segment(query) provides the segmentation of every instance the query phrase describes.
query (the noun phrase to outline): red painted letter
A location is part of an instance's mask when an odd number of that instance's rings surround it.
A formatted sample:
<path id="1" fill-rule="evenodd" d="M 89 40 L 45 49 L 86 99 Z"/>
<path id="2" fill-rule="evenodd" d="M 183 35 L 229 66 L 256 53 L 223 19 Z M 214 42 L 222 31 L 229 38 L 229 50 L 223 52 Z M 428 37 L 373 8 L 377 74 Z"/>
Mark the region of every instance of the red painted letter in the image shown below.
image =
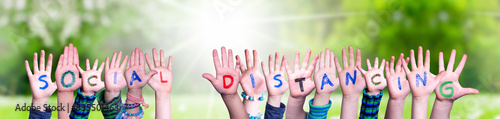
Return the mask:
<path id="1" fill-rule="evenodd" d="M 233 84 L 234 79 L 233 78 L 231 75 L 224 75 L 223 78 L 223 85 L 224 83 L 223 87 L 226 89 L 230 88 Z M 230 83 L 226 85 L 226 78 L 230 78 L 231 80 L 231 82 Z"/>

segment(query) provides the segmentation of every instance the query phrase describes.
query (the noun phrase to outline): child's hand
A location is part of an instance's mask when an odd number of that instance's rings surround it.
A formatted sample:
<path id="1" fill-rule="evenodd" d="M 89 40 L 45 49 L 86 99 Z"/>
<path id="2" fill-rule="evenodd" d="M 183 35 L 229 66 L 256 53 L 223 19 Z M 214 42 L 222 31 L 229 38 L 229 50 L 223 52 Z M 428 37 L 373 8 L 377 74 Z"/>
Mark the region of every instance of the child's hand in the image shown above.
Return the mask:
<path id="1" fill-rule="evenodd" d="M 361 72 L 364 76 L 368 91 L 367 93 L 371 95 L 376 95 L 380 94 L 380 91 L 384 89 L 387 85 L 387 83 L 383 73 L 385 61 L 385 59 L 384 58 L 380 64 L 380 68 L 379 65 L 378 60 L 379 60 L 377 56 L 375 59 L 375 63 L 373 67 L 371 67 L 371 63 L 370 63 L 369 59 L 367 59 L 367 63 L 368 71 L 366 71 L 359 66 L 357 66 L 358 70 L 362 71 Z"/>
<path id="2" fill-rule="evenodd" d="M 366 85 L 364 77 L 361 76 L 361 72 L 357 71 L 358 69 L 355 67 L 360 66 L 361 66 L 361 54 L 359 49 L 357 50 L 356 55 L 356 62 L 354 62 L 354 57 L 353 50 L 352 46 L 349 46 L 348 51 L 349 49 L 349 63 L 347 60 L 346 53 L 345 49 L 342 50 L 343 70 L 338 61 L 337 57 L 335 57 L 335 61 L 340 81 L 340 85 L 344 96 L 350 96 L 352 95 L 358 97 L 361 92 L 365 86 Z"/>
<path id="3" fill-rule="evenodd" d="M 47 65 L 47 67 L 45 67 L 45 51 L 43 50 L 41 51 L 40 62 L 40 67 L 38 67 L 38 58 L 37 53 L 34 53 L 33 63 L 34 69 L 34 74 L 32 73 L 30 68 L 29 63 L 26 59 L 25 61 L 25 65 L 29 80 L 32 93 L 34 102 L 36 100 L 44 100 L 45 104 L 48 99 L 54 92 L 57 88 L 57 84 L 51 80 L 51 75 L 52 63 L 53 55 L 49 54 Z"/>
<path id="4" fill-rule="evenodd" d="M 81 67 L 77 65 L 77 66 L 79 70 L 82 75 L 82 81 L 83 92 L 81 92 L 85 95 L 94 95 L 97 91 L 101 90 L 104 86 L 104 82 L 101 81 L 101 75 L 103 68 L 104 61 L 103 63 L 102 61 L 101 66 L 97 70 L 98 63 L 98 59 L 95 59 L 95 61 L 92 69 L 89 68 L 91 68 L 90 66 L 89 59 L 87 59 L 86 62 L 86 71 L 81 68 Z"/>
<path id="5" fill-rule="evenodd" d="M 404 69 L 407 75 L 413 97 L 425 97 L 431 94 L 437 86 L 439 83 L 439 79 L 437 79 L 435 75 L 430 72 L 430 52 L 428 49 L 426 52 L 425 66 L 424 63 L 422 49 L 421 45 L 418 50 L 418 68 L 415 61 L 414 50 L 411 50 L 410 54 L 410 58 L 412 66 L 412 71 L 409 70 L 407 62 L 403 62 L 404 64 Z"/>
<path id="6" fill-rule="evenodd" d="M 245 50 L 246 64 L 248 68 L 249 69 L 245 69 L 245 66 L 241 63 L 241 59 L 237 54 L 236 58 L 237 62 L 238 62 L 237 65 L 239 65 L 242 75 L 240 79 L 240 83 L 243 89 L 247 95 L 254 97 L 260 97 L 262 93 L 263 94 L 266 89 L 264 78 L 260 72 L 261 72 L 258 67 L 258 56 L 257 52 L 253 49 L 253 63 L 252 65 L 250 54 L 248 50 L 247 49 Z"/>
<path id="7" fill-rule="evenodd" d="M 240 81 L 240 74 L 237 69 L 239 69 L 239 65 L 234 66 L 233 59 L 233 54 L 231 49 L 228 50 L 229 55 L 229 59 L 227 55 L 225 47 L 221 48 L 222 61 L 222 65 L 221 65 L 217 51 L 218 50 L 213 49 L 213 59 L 216 71 L 216 77 L 208 73 L 204 73 L 202 76 L 211 82 L 215 89 L 222 95 L 237 95 L 237 90 L 238 84 Z M 239 62 L 236 63 L 239 64 Z"/>
<path id="8" fill-rule="evenodd" d="M 105 90 L 111 92 L 117 92 L 119 93 L 127 84 L 123 73 L 125 66 L 126 61 L 127 63 L 128 57 L 129 56 L 125 56 L 123 62 L 119 61 L 121 60 L 122 53 L 120 50 L 118 53 L 118 58 L 116 52 L 114 53 L 110 64 L 109 61 L 109 57 L 106 58 L 106 61 L 104 70 L 105 74 L 104 76 L 105 80 L 104 79 L 105 86 Z"/>
<path id="9" fill-rule="evenodd" d="M 299 67 L 300 61 L 300 52 L 296 52 L 295 59 L 294 73 L 290 68 L 287 59 L 285 58 L 285 65 L 288 76 L 288 81 L 290 88 L 290 96 L 294 98 L 304 98 L 308 95 L 314 90 L 315 86 L 313 81 L 311 78 L 314 68 L 315 65 L 319 56 L 315 54 L 315 56 L 308 68 L 308 63 L 310 58 L 311 52 L 311 50 L 308 50 L 304 59 L 301 67 Z"/>
<path id="10" fill-rule="evenodd" d="M 325 52 L 321 52 L 319 60 L 319 63 L 316 63 L 314 76 L 314 80 L 316 88 L 316 95 L 322 95 L 326 94 L 329 98 L 332 92 L 336 90 L 336 89 L 339 85 L 339 79 L 336 75 L 336 70 L 335 66 L 334 59 L 335 56 L 333 52 L 328 49 L 327 48 Z"/>
<path id="11" fill-rule="evenodd" d="M 279 64 L 279 54 L 277 51 L 275 54 L 274 64 L 274 68 L 272 62 L 273 59 L 271 54 L 270 56 L 269 54 L 269 63 L 268 61 L 269 68 L 269 72 L 266 71 L 265 65 L 263 61 L 261 63 L 262 70 L 263 70 L 267 86 L 267 89 L 269 94 L 269 98 L 276 96 L 281 97 L 288 89 L 288 83 L 283 80 L 285 79 L 284 72 L 285 68 L 284 61 L 284 57 L 282 58 L 282 62 L 280 67 Z"/>
<path id="12" fill-rule="evenodd" d="M 453 71 L 454 61 L 455 63 L 456 50 L 454 49 L 453 48 L 448 65 L 446 72 L 444 66 L 443 54 L 441 51 L 439 54 L 439 71 L 445 73 L 442 78 L 439 86 L 435 88 L 436 98 L 437 100 L 444 101 L 448 101 L 452 102 L 461 97 L 465 95 L 472 94 L 477 94 L 480 92 L 476 89 L 470 88 L 464 88 L 459 84 L 458 80 L 467 59 L 467 55 L 464 54 L 458 66 L 454 72 Z"/>
<path id="13" fill-rule="evenodd" d="M 127 64 L 127 68 L 125 71 L 125 78 L 127 81 L 127 85 L 129 89 L 141 89 L 147 84 L 149 80 L 153 75 L 158 73 L 157 71 L 153 70 L 152 70 L 148 73 L 147 74 L 145 70 L 144 57 L 143 52 L 137 48 L 131 53 L 131 57 Z"/>
<path id="14" fill-rule="evenodd" d="M 164 57 L 164 51 L 160 49 L 160 60 L 158 60 L 157 50 L 154 47 L 152 51 L 153 53 L 154 64 L 152 63 L 148 54 L 146 52 L 146 58 L 148 66 L 149 67 L 151 71 L 158 71 L 158 74 L 154 75 L 148 83 L 155 92 L 169 93 L 171 92 L 172 84 L 172 58 L 170 55 L 168 65 L 168 70 Z"/>
<path id="15" fill-rule="evenodd" d="M 75 67 L 79 65 L 79 61 L 78 52 L 76 47 L 72 47 L 74 46 L 70 42 L 69 47 L 67 45 L 64 49 L 64 54 L 61 55 L 59 61 L 58 60 L 58 65 L 56 69 L 55 76 L 57 84 L 58 90 L 60 92 L 72 92 L 76 90 L 80 87 L 82 82 L 80 78 L 79 77 L 80 72 L 79 74 L 77 67 Z"/>
<path id="16" fill-rule="evenodd" d="M 385 72 L 387 80 L 389 93 L 391 99 L 402 100 L 404 100 L 409 93 L 410 92 L 410 88 L 408 82 L 406 78 L 406 74 L 402 68 L 402 61 L 404 56 L 402 52 L 396 64 L 396 68 L 394 65 L 394 56 L 391 57 L 391 59 L 390 66 L 388 62 L 385 65 Z M 409 57 L 404 61 L 409 61 Z"/>

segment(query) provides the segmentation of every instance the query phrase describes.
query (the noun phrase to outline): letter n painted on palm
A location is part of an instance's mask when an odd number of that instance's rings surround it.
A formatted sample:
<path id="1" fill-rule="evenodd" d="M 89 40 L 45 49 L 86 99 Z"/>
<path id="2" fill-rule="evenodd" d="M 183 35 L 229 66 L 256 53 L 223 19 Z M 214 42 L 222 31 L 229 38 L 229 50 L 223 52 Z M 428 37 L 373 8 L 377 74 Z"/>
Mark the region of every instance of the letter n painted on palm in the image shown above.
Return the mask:
<path id="1" fill-rule="evenodd" d="M 353 78 L 349 72 L 346 73 L 346 87 L 349 83 L 349 78 L 353 83 L 354 84 L 355 84 L 357 75 L 357 70 L 354 70 L 354 76 Z"/>
<path id="2" fill-rule="evenodd" d="M 425 70 L 424 73 L 424 78 L 422 78 L 417 72 L 416 77 L 416 85 L 418 88 L 420 83 L 418 82 L 422 82 L 423 86 L 426 86 L 427 78 L 427 74 Z"/>

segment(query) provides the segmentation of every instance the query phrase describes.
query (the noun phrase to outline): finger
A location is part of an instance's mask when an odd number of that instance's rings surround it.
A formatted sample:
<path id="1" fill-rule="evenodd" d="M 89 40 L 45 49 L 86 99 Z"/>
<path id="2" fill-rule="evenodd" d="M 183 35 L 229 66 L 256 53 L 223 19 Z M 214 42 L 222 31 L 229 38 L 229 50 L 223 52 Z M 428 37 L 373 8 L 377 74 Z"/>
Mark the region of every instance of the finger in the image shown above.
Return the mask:
<path id="1" fill-rule="evenodd" d="M 205 73 L 201 76 L 211 82 L 215 80 L 214 76 L 208 73 Z"/>
<path id="2" fill-rule="evenodd" d="M 334 51 L 330 51 L 330 55 L 331 53 L 330 57 L 329 61 L 330 59 L 330 67 L 334 69 L 332 70 L 336 70 L 336 66 L 334 62 L 334 58 L 335 56 L 333 52 Z M 332 72 L 335 73 L 335 71 Z"/>
<path id="3" fill-rule="evenodd" d="M 66 55 L 66 57 L 64 57 L 63 64 L 64 65 L 68 65 L 68 57 L 72 57 L 69 55 L 69 51 L 68 46 L 65 46 L 64 49 L 64 55 Z"/>
<path id="4" fill-rule="evenodd" d="M 444 61 L 443 56 L 443 52 L 440 52 L 439 55 L 439 72 L 441 72 L 445 70 L 444 67 Z"/>
<path id="5" fill-rule="evenodd" d="M 126 62 L 131 63 L 127 60 L 129 59 L 127 55 L 125 55 L 124 59 L 120 66 L 120 69 L 123 70 L 125 66 L 125 63 L 128 63 Z M 128 64 L 127 65 L 128 67 Z"/>
<path id="6" fill-rule="evenodd" d="M 254 62 L 253 63 L 253 67 L 257 67 L 259 61 L 258 56 L 258 54 L 256 50 L 253 50 L 253 58 Z"/>
<path id="7" fill-rule="evenodd" d="M 318 63 L 319 64 L 315 66 L 318 67 L 325 67 L 325 56 L 324 52 L 321 52 L 320 55 L 319 61 L 320 60 Z"/>
<path id="8" fill-rule="evenodd" d="M 236 70 L 238 70 L 239 68 L 241 72 L 241 69 L 240 69 L 242 66 L 240 64 L 239 57 L 237 54 L 236 58 L 237 58 L 235 69 Z"/>
<path id="9" fill-rule="evenodd" d="M 146 60 L 146 62 L 150 70 L 154 68 L 155 68 L 154 64 L 151 62 L 150 57 L 148 53 L 145 54 Z"/>
<path id="10" fill-rule="evenodd" d="M 353 48 L 354 47 L 350 46 L 348 47 L 349 55 L 349 67 L 351 67 L 355 65 L 354 59 Z"/>
<path id="11" fill-rule="evenodd" d="M 109 69 L 109 57 L 106 57 L 105 62 L 106 62 L 105 65 L 105 71 L 108 71 Z"/>
<path id="12" fill-rule="evenodd" d="M 89 59 L 86 59 L 86 69 L 87 71 L 90 70 L 91 67 L 90 66 Z"/>
<path id="13" fill-rule="evenodd" d="M 319 56 L 317 53 L 311 62 L 311 64 L 309 64 L 309 68 L 308 66 L 306 76 L 311 76 L 315 67 L 316 64 L 318 60 Z"/>
<path id="14" fill-rule="evenodd" d="M 363 75 L 367 74 L 366 73 L 366 71 L 365 70 L 360 67 L 362 66 L 356 66 L 357 69 L 360 70 Z"/>
<path id="15" fill-rule="evenodd" d="M 105 62 L 102 62 L 98 70 L 96 71 L 101 72 L 102 72 L 102 71 L 104 67 Z M 95 63 L 98 64 L 98 62 Z"/>
<path id="16" fill-rule="evenodd" d="M 251 64 L 250 53 L 248 49 L 245 49 L 245 54 L 246 64 L 246 68 L 250 68 L 254 65 Z"/>
<path id="17" fill-rule="evenodd" d="M 64 56 L 65 55 L 61 54 L 58 61 L 58 66 L 55 68 L 57 69 L 61 68 L 63 64 L 62 65 L 64 57 Z"/>
<path id="18" fill-rule="evenodd" d="M 40 61 L 40 69 L 38 70 L 42 71 L 45 71 L 45 51 L 43 50 L 41 50 Z"/>
<path id="19" fill-rule="evenodd" d="M 424 66 L 426 69 L 426 70 L 430 70 L 430 51 L 428 50 L 426 50 L 426 55 L 425 59 Z"/>
<path id="20" fill-rule="evenodd" d="M 52 67 L 53 55 L 51 54 L 49 54 L 49 56 L 47 64 L 46 71 L 51 72 Z"/>
<path id="21" fill-rule="evenodd" d="M 217 70 L 218 67 L 222 67 L 221 66 L 219 58 L 218 53 L 216 49 L 214 49 L 213 52 L 213 57 L 214 65 Z"/>
<path id="22" fill-rule="evenodd" d="M 386 64 L 385 61 L 386 63 L 385 59 L 383 59 L 380 65 L 379 69 L 382 69 L 382 71 L 385 67 L 384 63 L 385 64 Z"/>
<path id="23" fill-rule="evenodd" d="M 283 64 L 285 67 L 287 73 L 289 77 L 291 76 L 288 74 L 292 74 L 293 73 L 290 68 L 287 60 L 285 56 L 283 57 L 284 61 L 284 64 Z"/>
<path id="24" fill-rule="evenodd" d="M 241 57 L 240 59 L 239 55 L 236 56 L 237 61 L 236 65 L 240 67 L 239 68 L 241 72 L 245 72 L 246 70 L 245 65 L 244 67 L 241 63 Z"/>
<path id="25" fill-rule="evenodd" d="M 264 73 L 263 72 L 264 76 L 264 77 L 268 77 L 267 76 L 269 73 L 265 67 L 264 61 L 261 62 L 261 67 Z M 271 70 L 271 69 L 270 68 L 270 70 Z"/>
<path id="26" fill-rule="evenodd" d="M 129 59 L 127 62 L 127 68 L 126 66 L 127 69 L 130 68 L 131 62 Z M 134 58 L 129 58 L 132 59 Z"/>
<path id="27" fill-rule="evenodd" d="M 387 61 L 385 64 L 385 69 L 386 79 L 388 79 L 388 77 L 394 72 L 390 72 L 389 64 Z"/>
<path id="28" fill-rule="evenodd" d="M 411 59 L 410 57 L 411 62 L 412 70 L 415 70 L 417 67 L 416 63 L 415 58 L 414 50 L 413 49 L 410 51 L 410 55 Z"/>
<path id="29" fill-rule="evenodd" d="M 79 58 L 78 51 L 76 47 L 74 47 L 73 50 L 73 64 L 77 64 L 78 66 L 79 62 Z"/>
<path id="30" fill-rule="evenodd" d="M 479 91 L 477 89 L 471 88 L 463 88 L 462 91 L 463 93 L 464 91 L 465 95 L 472 94 L 479 94 Z"/>
<path id="31" fill-rule="evenodd" d="M 135 51 L 134 49 L 131 53 L 131 59 L 130 59 L 128 64 L 131 66 L 134 66 L 135 64 L 136 56 Z"/>
<path id="32" fill-rule="evenodd" d="M 306 53 L 306 57 L 305 55 L 304 59 L 302 63 L 302 67 L 300 68 L 305 69 L 309 67 L 307 67 L 310 59 L 311 54 L 311 50 L 309 48 Z M 315 64 L 311 65 L 314 66 L 315 66 Z M 310 65 L 309 65 L 310 67 L 312 66 Z"/>
<path id="33" fill-rule="evenodd" d="M 357 49 L 356 56 L 356 64 L 357 66 L 361 66 L 361 54 L 360 49 Z"/>
<path id="34" fill-rule="evenodd" d="M 172 62 L 172 56 L 169 56 L 169 60 L 168 67 L 169 70 L 172 70 L 172 66 L 173 68 L 172 64 L 173 60 Z"/>
<path id="35" fill-rule="evenodd" d="M 153 57 L 154 62 L 153 62 L 155 67 L 161 66 L 159 65 L 162 63 L 160 63 L 157 52 L 156 48 L 154 48 L 152 49 Z M 151 66 L 150 68 L 152 68 Z"/>
<path id="36" fill-rule="evenodd" d="M 371 70 L 372 69 L 370 60 L 368 59 L 366 59 L 368 70 Z"/>
<path id="37" fill-rule="evenodd" d="M 69 52 L 68 57 L 69 55 L 68 60 L 68 64 L 70 65 L 74 65 L 75 64 L 73 59 L 74 57 L 74 50 L 73 52 L 74 48 L 74 47 L 72 43 L 70 43 L 68 49 L 68 54 Z"/>
<path id="38" fill-rule="evenodd" d="M 316 63 L 314 70 L 314 72 L 316 72 L 317 73 L 319 69 L 321 61 L 317 62 L 319 63 Z M 320 57 L 319 61 L 321 59 Z"/>
<path id="39" fill-rule="evenodd" d="M 385 67 L 389 67 L 390 71 L 389 69 L 390 73 L 394 73 L 394 65 L 395 57 L 393 56 L 391 56 L 390 67 L 389 66 L 389 65 Z M 382 65 L 384 65 L 383 62 Z M 399 58 L 398 61 L 399 63 Z M 387 64 L 388 64 L 388 63 L 387 62 Z"/>
<path id="40" fill-rule="evenodd" d="M 116 53 L 117 52 L 113 53 L 111 61 L 111 64 L 108 65 L 113 68 L 115 67 L 117 55 Z"/>
<path id="41" fill-rule="evenodd" d="M 451 72 L 453 72 L 453 69 L 456 55 L 456 51 L 454 48 L 451 53 L 450 58 L 448 63 L 448 67 L 447 67 L 446 71 Z"/>
<path id="42" fill-rule="evenodd" d="M 33 74 L 30 68 L 29 63 L 26 59 L 25 62 L 25 67 L 29 78 L 30 77 L 33 75 Z"/>
<path id="43" fill-rule="evenodd" d="M 446 71 L 443 71 L 439 73 L 435 78 L 436 81 L 440 82 L 441 79 L 446 75 Z"/>
<path id="44" fill-rule="evenodd" d="M 38 65 L 39 67 L 38 60 L 38 54 L 36 53 L 34 53 L 33 61 L 34 63 L 34 71 L 36 74 L 39 70 L 40 72 Z"/>
<path id="45" fill-rule="evenodd" d="M 85 72 L 80 66 L 75 64 L 75 65 L 78 69 L 80 73 L 84 73 Z M 87 60 L 88 62 L 88 59 Z"/>
<path id="46" fill-rule="evenodd" d="M 457 70 L 456 68 L 455 73 L 461 74 L 462 71 L 467 59 L 467 55 L 464 54 L 458 66 L 457 65 Z"/>
<path id="47" fill-rule="evenodd" d="M 152 76 L 158 73 L 159 72 L 155 70 L 151 70 L 150 73 L 149 71 L 147 75 L 146 73 L 146 82 L 150 81 L 148 80 L 151 79 Z"/>
<path id="48" fill-rule="evenodd" d="M 418 65 L 416 66 L 421 67 L 423 66 L 423 53 L 422 46 L 419 46 L 418 51 Z"/>
<path id="49" fill-rule="evenodd" d="M 339 75 L 342 70 L 341 66 L 339 65 L 338 58 L 336 57 L 334 57 L 335 65 L 336 63 L 337 72 Z"/>
<path id="50" fill-rule="evenodd" d="M 294 72 L 298 71 L 300 69 L 299 65 L 300 61 L 300 52 L 297 51 L 295 55 L 295 59 L 294 63 L 295 61 L 294 68 Z"/>
<path id="51" fill-rule="evenodd" d="M 404 59 L 404 55 L 405 54 L 401 53 L 398 60 L 394 69 L 396 70 L 390 73 L 398 72 L 403 71 L 401 69 L 402 65 L 403 57 Z M 391 65 L 393 63 L 392 61 Z"/>
<path id="52" fill-rule="evenodd" d="M 118 53 L 117 59 L 115 59 L 115 62 L 114 67 L 120 67 L 120 63 L 122 55 L 122 53 L 120 50 Z"/>
<path id="53" fill-rule="evenodd" d="M 234 56 L 233 58 L 233 53 L 231 49 L 229 49 L 228 52 L 229 56 L 228 57 L 228 64 L 230 68 L 234 68 L 234 60 L 233 62 L 234 58 L 233 60 Z"/>
<path id="54" fill-rule="evenodd" d="M 410 71 L 408 67 L 408 63 L 405 61 L 403 61 L 403 68 L 407 75 L 411 74 L 410 73 Z"/>
<path id="55" fill-rule="evenodd" d="M 274 66 L 276 67 L 271 67 L 274 65 L 270 63 L 272 63 L 272 55 L 269 55 L 268 62 L 268 69 L 271 71 L 273 71 L 278 67 Z M 275 62 L 275 64 L 276 64 L 276 63 Z M 262 64 L 261 63 L 261 65 L 262 65 Z"/>
<path id="56" fill-rule="evenodd" d="M 330 50 L 328 47 L 325 52 L 324 59 L 324 66 L 322 67 L 330 67 L 331 66 L 330 61 L 331 61 L 330 57 L 331 53 L 330 55 Z"/>
<path id="57" fill-rule="evenodd" d="M 140 49 L 136 48 L 134 54 L 135 52 L 135 61 L 134 65 L 140 65 L 140 60 L 139 62 L 140 58 L 140 55 L 139 50 Z"/>
<path id="58" fill-rule="evenodd" d="M 94 62 L 92 70 L 93 70 L 97 71 L 98 63 L 98 59 L 96 58 Z"/>
<path id="59" fill-rule="evenodd" d="M 227 54 L 226 49 L 225 47 L 221 47 L 222 62 L 222 67 L 228 67 L 228 58 Z"/>
<path id="60" fill-rule="evenodd" d="M 285 59 L 285 55 L 284 57 L 283 55 L 280 69 L 281 72 L 285 70 L 285 62 L 284 63 Z M 289 63 L 286 64 L 287 66 L 288 64 Z"/>
<path id="61" fill-rule="evenodd" d="M 379 67 L 379 61 L 378 57 L 375 57 L 375 61 L 373 67 L 373 68 L 378 69 Z"/>
<path id="62" fill-rule="evenodd" d="M 138 62 L 139 60 L 139 65 L 142 66 L 144 66 L 145 61 L 144 60 L 144 55 L 142 50 L 139 50 L 139 58 Z"/>
<path id="63" fill-rule="evenodd" d="M 276 51 L 275 55 L 274 59 L 275 58 L 274 66 L 274 70 L 276 71 L 280 70 L 279 67 L 279 53 L 277 52 Z M 270 63 L 269 65 L 271 65 Z"/>
<path id="64" fill-rule="evenodd" d="M 348 67 L 347 59 L 346 55 L 346 51 L 344 47 L 342 50 L 342 55 L 343 67 L 344 69 Z"/>

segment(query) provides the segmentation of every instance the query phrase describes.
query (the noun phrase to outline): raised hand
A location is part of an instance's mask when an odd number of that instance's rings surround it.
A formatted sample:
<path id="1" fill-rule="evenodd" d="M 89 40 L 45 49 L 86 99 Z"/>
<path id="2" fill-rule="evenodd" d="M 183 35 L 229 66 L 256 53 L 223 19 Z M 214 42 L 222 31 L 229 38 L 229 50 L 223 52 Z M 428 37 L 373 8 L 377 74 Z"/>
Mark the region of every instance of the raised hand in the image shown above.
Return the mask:
<path id="1" fill-rule="evenodd" d="M 153 70 L 158 72 L 158 74 L 154 75 L 148 83 L 153 89 L 156 92 L 170 93 L 171 92 L 172 84 L 172 59 L 171 55 L 169 58 L 168 67 L 168 69 L 164 58 L 164 51 L 160 49 L 160 60 L 158 60 L 157 50 L 154 47 L 152 51 L 153 53 L 154 64 L 150 61 L 150 57 L 146 52 L 146 58 L 148 66 L 152 72 Z"/>
<path id="2" fill-rule="evenodd" d="M 222 61 L 222 65 L 221 65 L 217 51 L 218 50 L 213 49 L 213 59 L 216 71 L 216 77 L 208 73 L 204 73 L 202 76 L 211 82 L 214 87 L 221 95 L 232 94 L 237 94 L 237 90 L 238 84 L 240 81 L 240 73 L 238 72 L 239 66 L 239 65 L 234 66 L 233 59 L 233 54 L 231 49 L 228 50 L 229 55 L 229 59 L 227 55 L 225 47 L 221 48 Z M 239 62 L 236 63 L 239 64 Z"/>
<path id="3" fill-rule="evenodd" d="M 258 61 L 259 63 L 258 56 L 256 50 L 253 50 L 253 62 L 252 64 L 251 59 L 249 51 L 246 48 L 245 52 L 246 64 L 247 69 L 241 62 L 241 58 L 237 55 L 236 57 L 237 63 L 238 61 L 237 65 L 239 65 L 240 69 L 242 75 L 240 79 L 240 83 L 243 89 L 247 95 L 254 97 L 260 97 L 262 93 L 263 94 L 266 89 L 266 85 L 264 81 L 264 77 L 262 76 L 261 72 L 258 67 Z"/>
<path id="4" fill-rule="evenodd" d="M 37 53 L 34 53 L 33 60 L 33 68 L 34 73 L 31 71 L 28 60 L 25 60 L 25 65 L 30 84 L 31 89 L 33 97 L 32 98 L 34 107 L 35 106 L 42 106 L 42 105 L 47 103 L 48 98 L 52 95 L 57 88 L 57 84 L 51 80 L 51 75 L 52 63 L 53 55 L 49 53 L 48 61 L 46 65 L 45 62 L 45 51 L 41 50 L 40 62 L 40 66 L 38 66 L 38 57 Z"/>
<path id="5" fill-rule="evenodd" d="M 275 107 L 279 107 L 282 95 L 288 90 L 288 83 L 284 80 L 285 78 L 284 69 L 285 71 L 284 59 L 284 55 L 281 63 L 281 67 L 279 64 L 279 53 L 277 52 L 275 53 L 274 62 L 274 66 L 273 63 L 273 59 L 272 55 L 269 55 L 269 59 L 268 64 L 269 68 L 269 72 L 266 70 L 265 65 L 263 61 L 261 62 L 261 66 L 264 73 L 264 76 L 266 81 L 268 93 L 268 103 L 273 106 Z"/>
<path id="6" fill-rule="evenodd" d="M 441 51 L 439 54 L 439 71 L 444 73 L 439 86 L 435 88 L 436 95 L 436 99 L 442 101 L 447 101 L 452 102 L 463 96 L 470 94 L 477 94 L 480 92 L 476 89 L 472 88 L 463 88 L 460 84 L 458 80 L 461 73 L 465 64 L 467 59 L 467 55 L 464 54 L 458 66 L 454 72 L 453 69 L 454 63 L 455 61 L 456 51 L 454 48 L 451 53 L 451 54 L 446 71 L 445 70 L 444 65 L 443 54 Z"/>
<path id="7" fill-rule="evenodd" d="M 395 67 L 394 65 L 394 61 L 395 59 L 393 55 L 391 58 L 390 65 L 387 61 L 385 68 L 386 79 L 388 84 L 388 88 L 390 99 L 393 99 L 404 100 L 408 94 L 409 94 L 410 90 L 409 84 L 406 78 L 406 74 L 403 69 L 402 66 L 403 59 L 404 55 L 402 52 L 398 60 Z M 409 61 L 408 57 L 405 61 Z"/>
<path id="8" fill-rule="evenodd" d="M 336 90 L 339 85 L 339 79 L 336 75 L 336 67 L 334 61 L 334 57 L 335 57 L 334 53 L 327 48 L 325 52 L 321 52 L 319 60 L 315 67 L 314 74 L 314 81 L 316 89 L 316 92 L 315 97 L 313 101 L 313 105 L 318 105 L 316 106 L 328 104 L 332 92 Z"/>
<path id="9" fill-rule="evenodd" d="M 81 68 L 81 67 L 77 65 L 78 68 L 82 76 L 82 85 L 83 89 L 82 93 L 89 96 L 93 95 L 104 87 L 104 82 L 101 81 L 101 74 L 104 67 L 104 62 L 102 62 L 100 67 L 97 70 L 98 64 L 98 59 L 95 59 L 94 65 L 93 66 L 91 70 L 89 59 L 87 59 L 86 62 L 86 71 Z"/>
<path id="10" fill-rule="evenodd" d="M 387 85 L 387 83 L 383 73 L 385 64 L 385 60 L 384 58 L 380 64 L 380 68 L 379 65 L 379 60 L 376 56 L 374 66 L 372 67 L 369 59 L 367 59 L 367 63 L 368 71 L 366 71 L 359 66 L 357 66 L 358 70 L 362 71 L 361 72 L 364 76 L 368 91 L 367 93 L 371 95 L 375 95 L 380 94 L 380 91 L 384 89 Z"/>
<path id="11" fill-rule="evenodd" d="M 342 49 L 342 52 L 343 70 L 339 63 L 337 57 L 335 57 L 335 61 L 337 69 L 338 75 L 339 73 L 340 85 L 344 96 L 359 96 L 359 95 L 365 86 L 366 85 L 364 77 L 361 76 L 361 72 L 357 71 L 358 69 L 355 67 L 360 66 L 361 66 L 361 53 L 359 49 L 357 50 L 356 55 L 356 62 L 354 62 L 354 57 L 353 50 L 352 46 L 349 46 L 348 51 L 349 49 L 349 61 L 347 61 L 346 53 L 345 49 Z"/>
<path id="12" fill-rule="evenodd" d="M 70 43 L 69 46 L 65 46 L 64 50 L 64 54 L 61 55 L 59 61 L 58 60 L 58 65 L 56 69 L 55 76 L 59 92 L 72 92 L 77 89 L 82 85 L 82 82 L 78 75 L 80 74 L 76 66 L 79 65 L 79 61 L 78 52 L 76 47 L 73 47 L 73 44 Z"/>
<path id="13" fill-rule="evenodd" d="M 153 70 L 152 70 L 148 73 L 146 73 L 145 68 L 144 59 L 144 55 L 142 51 L 137 48 L 131 53 L 131 58 L 128 62 L 127 64 L 127 68 L 125 71 L 125 78 L 127 82 L 127 85 L 129 89 L 142 89 L 148 82 L 153 75 L 158 73 L 157 71 Z"/>
<path id="14" fill-rule="evenodd" d="M 106 58 L 104 72 L 104 81 L 106 94 L 105 92 L 105 98 L 106 102 L 119 95 L 121 90 L 127 85 L 127 83 L 124 76 L 125 63 L 127 63 L 128 58 L 127 54 L 124 58 L 123 62 L 120 61 L 122 56 L 122 52 L 120 50 L 117 57 L 117 52 L 113 53 L 112 60 L 111 58 L 111 63 L 109 63 L 109 57 Z"/>
<path id="15" fill-rule="evenodd" d="M 285 67 L 287 72 L 290 91 L 290 96 L 293 98 L 304 98 L 308 95 L 314 90 L 315 86 L 313 81 L 311 78 L 314 68 L 315 65 L 319 56 L 316 54 L 314 58 L 308 67 L 308 65 L 311 53 L 311 50 L 308 50 L 304 59 L 301 67 L 299 67 L 300 61 L 300 52 L 296 52 L 295 59 L 295 64 L 293 73 L 289 66 L 289 65 L 287 60 L 285 56 Z"/>
<path id="16" fill-rule="evenodd" d="M 418 50 L 418 67 L 415 60 L 414 51 L 415 50 L 411 50 L 410 55 L 410 59 L 412 67 L 412 68 L 411 72 L 408 67 L 408 63 L 406 62 L 402 62 L 404 63 L 404 67 L 403 67 L 407 75 L 413 97 L 428 97 L 434 90 L 437 86 L 439 82 L 440 81 L 435 78 L 436 76 L 430 72 L 430 51 L 428 50 L 426 51 L 425 64 L 424 64 L 422 47 L 420 46 Z"/>

